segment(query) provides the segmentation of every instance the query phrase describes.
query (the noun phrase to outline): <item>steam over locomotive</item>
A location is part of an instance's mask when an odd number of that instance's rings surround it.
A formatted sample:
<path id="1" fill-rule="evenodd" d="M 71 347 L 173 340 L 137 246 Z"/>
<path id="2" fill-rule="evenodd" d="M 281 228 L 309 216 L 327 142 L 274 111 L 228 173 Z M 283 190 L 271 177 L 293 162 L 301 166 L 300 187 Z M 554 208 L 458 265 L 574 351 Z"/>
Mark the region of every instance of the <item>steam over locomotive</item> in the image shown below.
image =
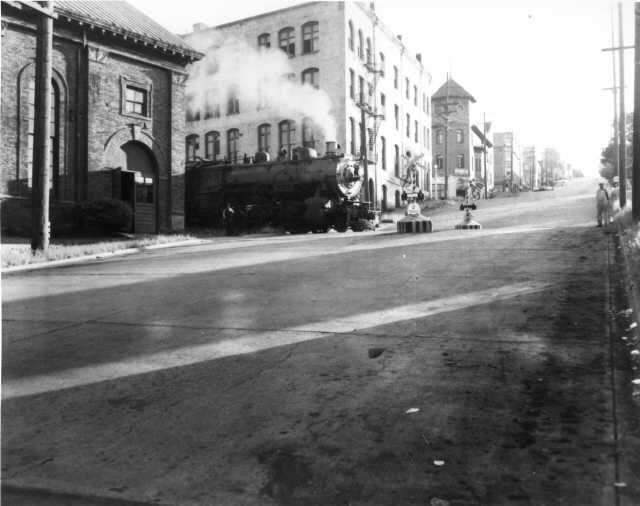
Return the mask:
<path id="1" fill-rule="evenodd" d="M 265 225 L 279 226 L 290 232 L 325 231 L 331 228 L 341 231 L 351 228 L 356 231 L 373 228 L 374 215 L 368 203 L 360 200 L 360 190 L 365 179 L 358 162 L 337 152 L 335 142 L 327 142 L 326 154 L 320 158 L 312 148 L 296 148 L 291 159 L 286 159 L 286 153 L 281 153 L 276 161 L 269 161 L 268 153 L 258 152 L 253 159 L 241 164 L 222 164 L 212 161 L 195 161 L 187 164 L 187 219 L 190 225 L 215 226 L 221 223 L 223 210 L 228 202 L 236 211 L 238 218 L 247 229 L 255 229 Z"/>

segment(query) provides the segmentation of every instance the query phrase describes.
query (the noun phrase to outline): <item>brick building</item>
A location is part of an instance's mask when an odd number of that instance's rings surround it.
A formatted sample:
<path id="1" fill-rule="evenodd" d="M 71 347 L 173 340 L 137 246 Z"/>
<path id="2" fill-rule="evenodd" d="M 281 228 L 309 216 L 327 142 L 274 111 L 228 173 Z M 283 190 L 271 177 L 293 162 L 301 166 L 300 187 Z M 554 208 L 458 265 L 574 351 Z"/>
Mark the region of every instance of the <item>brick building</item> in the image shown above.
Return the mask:
<path id="1" fill-rule="evenodd" d="M 445 198 L 445 169 L 448 176 L 447 187 L 447 198 L 458 196 L 464 196 L 468 181 L 475 176 L 474 170 L 474 144 L 471 117 L 472 104 L 476 102 L 475 98 L 453 79 L 449 76 L 446 81 L 432 96 L 433 161 L 435 169 L 435 181 L 437 189 L 437 196 Z"/>
<path id="2" fill-rule="evenodd" d="M 425 69 L 420 55 L 410 52 L 399 36 L 393 35 L 377 16 L 373 8 L 361 2 L 309 2 L 211 28 L 198 24 L 184 39 L 208 55 L 190 75 L 188 86 L 192 105 L 187 118 L 187 157 L 233 161 L 241 161 L 259 151 L 267 152 L 273 159 L 283 147 L 289 155 L 296 146 L 312 147 L 323 153 L 325 141 L 337 141 L 345 153 L 360 157 L 366 153 L 369 162 L 365 197 L 384 211 L 393 206 L 399 206 L 407 151 L 412 157 L 424 155 L 420 174 L 421 182 L 425 186 L 430 166 L 430 75 Z M 364 130 L 366 147 L 360 141 Z M 362 107 L 365 111 L 364 124 L 362 120 Z"/>
<path id="3" fill-rule="evenodd" d="M 519 146 L 514 137 L 513 132 L 496 132 L 494 135 L 494 182 L 497 189 L 504 191 L 516 191 L 522 188 L 524 184 L 522 168 L 522 163 Z"/>
<path id="4" fill-rule="evenodd" d="M 125 2 L 94 2 L 58 1 L 53 3 L 55 11 L 52 62 L 52 152 L 50 172 L 52 229 L 56 231 L 73 226 L 73 206 L 81 201 L 117 198 L 132 204 L 135 218 L 131 228 L 137 232 L 153 233 L 184 228 L 184 85 L 187 65 L 202 56 L 183 41 Z M 2 201 L 3 230 L 18 233 L 27 233 L 30 227 L 33 152 L 36 25 L 39 14 L 22 2 L 2 2 L 2 159 L 0 166 L 0 193 Z"/>

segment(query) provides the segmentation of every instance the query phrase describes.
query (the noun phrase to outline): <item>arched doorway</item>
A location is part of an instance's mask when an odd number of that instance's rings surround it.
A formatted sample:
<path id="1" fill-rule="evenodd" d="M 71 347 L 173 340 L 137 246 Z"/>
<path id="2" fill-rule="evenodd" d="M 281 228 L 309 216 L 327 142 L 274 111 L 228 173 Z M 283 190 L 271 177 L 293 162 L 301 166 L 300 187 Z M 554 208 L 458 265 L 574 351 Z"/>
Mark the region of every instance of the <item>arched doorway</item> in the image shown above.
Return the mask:
<path id="1" fill-rule="evenodd" d="M 157 233 L 157 165 L 154 156 L 146 145 L 135 141 L 130 141 L 120 147 L 124 151 L 126 160 L 126 167 L 123 167 L 122 178 L 122 200 L 126 201 L 131 204 L 134 212 L 134 233 Z"/>

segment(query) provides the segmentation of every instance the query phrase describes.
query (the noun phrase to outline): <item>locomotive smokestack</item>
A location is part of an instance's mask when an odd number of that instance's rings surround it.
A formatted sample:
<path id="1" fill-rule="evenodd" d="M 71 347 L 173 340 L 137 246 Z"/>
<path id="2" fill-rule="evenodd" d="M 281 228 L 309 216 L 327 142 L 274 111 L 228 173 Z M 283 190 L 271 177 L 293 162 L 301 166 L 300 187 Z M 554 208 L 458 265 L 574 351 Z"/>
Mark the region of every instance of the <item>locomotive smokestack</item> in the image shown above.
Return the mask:
<path id="1" fill-rule="evenodd" d="M 326 143 L 326 155 L 335 155 L 337 150 L 337 145 L 335 141 L 329 141 L 327 142 Z"/>

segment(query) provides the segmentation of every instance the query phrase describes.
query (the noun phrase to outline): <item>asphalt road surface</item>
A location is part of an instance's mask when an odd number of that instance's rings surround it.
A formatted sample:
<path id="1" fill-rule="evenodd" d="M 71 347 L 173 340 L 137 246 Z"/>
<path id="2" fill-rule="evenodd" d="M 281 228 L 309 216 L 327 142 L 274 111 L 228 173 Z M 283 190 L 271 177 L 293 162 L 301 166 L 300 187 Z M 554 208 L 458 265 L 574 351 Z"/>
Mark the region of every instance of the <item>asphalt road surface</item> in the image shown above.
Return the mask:
<path id="1" fill-rule="evenodd" d="M 576 182 L 560 190 L 481 202 L 474 216 L 484 227 L 475 231 L 450 230 L 463 214 L 452 208 L 433 213 L 434 234 L 406 235 L 382 232 L 223 239 L 210 243 L 3 277 L 2 436 L 3 504 L 44 506 L 109 504 L 218 505 L 627 505 L 640 503 L 640 492 L 633 474 L 637 449 L 624 439 L 634 407 L 627 403 L 626 375 L 614 337 L 627 322 L 608 317 L 626 307 L 618 287 L 614 234 L 595 226 L 594 182 Z"/>

